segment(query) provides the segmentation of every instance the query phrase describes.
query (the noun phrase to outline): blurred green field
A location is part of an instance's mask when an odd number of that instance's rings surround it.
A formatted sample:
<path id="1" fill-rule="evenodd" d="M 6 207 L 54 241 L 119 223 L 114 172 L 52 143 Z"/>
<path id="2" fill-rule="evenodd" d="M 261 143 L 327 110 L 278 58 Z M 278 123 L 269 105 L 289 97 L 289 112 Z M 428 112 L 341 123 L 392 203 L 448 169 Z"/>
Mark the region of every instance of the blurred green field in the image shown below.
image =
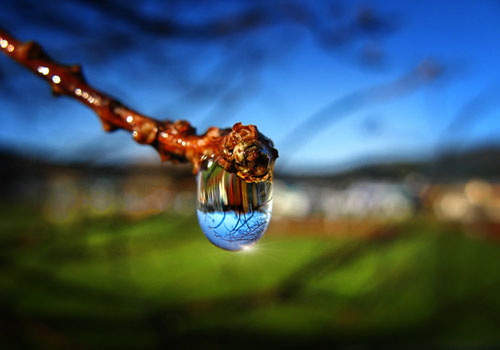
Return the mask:
<path id="1" fill-rule="evenodd" d="M 500 245 L 495 241 L 476 238 L 462 229 L 423 218 L 395 225 L 387 229 L 390 234 L 365 239 L 314 235 L 308 233 L 289 235 L 272 227 L 255 249 L 247 252 L 231 253 L 213 247 L 202 234 L 194 217 L 180 217 L 168 213 L 140 220 L 121 217 L 86 218 L 66 224 L 52 224 L 44 220 L 36 210 L 24 207 L 4 206 L 1 211 L 0 230 L 1 251 L 0 298 L 1 319 L 0 348 L 102 348 L 227 347 L 336 345 L 341 348 L 359 345 L 396 346 L 492 347 L 500 344 Z"/>

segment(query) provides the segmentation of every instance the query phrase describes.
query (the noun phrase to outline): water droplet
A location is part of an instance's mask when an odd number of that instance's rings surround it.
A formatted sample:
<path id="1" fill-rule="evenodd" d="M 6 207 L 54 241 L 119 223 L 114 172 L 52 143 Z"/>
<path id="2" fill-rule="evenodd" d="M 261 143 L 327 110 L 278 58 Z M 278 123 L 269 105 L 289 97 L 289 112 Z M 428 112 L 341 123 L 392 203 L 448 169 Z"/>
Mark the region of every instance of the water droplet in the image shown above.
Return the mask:
<path id="1" fill-rule="evenodd" d="M 206 237 L 216 246 L 231 251 L 241 250 L 254 244 L 260 239 L 266 230 L 271 217 L 272 203 L 272 183 L 268 181 L 257 183 L 247 183 L 235 174 L 227 172 L 215 162 L 211 162 L 205 169 L 200 171 L 197 178 L 197 214 L 200 226 Z"/>

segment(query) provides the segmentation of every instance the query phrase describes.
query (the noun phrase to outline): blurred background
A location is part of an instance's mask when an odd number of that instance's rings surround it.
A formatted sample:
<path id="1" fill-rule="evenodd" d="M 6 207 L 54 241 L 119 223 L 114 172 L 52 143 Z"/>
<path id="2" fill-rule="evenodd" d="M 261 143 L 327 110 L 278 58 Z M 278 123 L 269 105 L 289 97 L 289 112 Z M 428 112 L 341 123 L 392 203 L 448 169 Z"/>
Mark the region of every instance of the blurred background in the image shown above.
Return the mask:
<path id="1" fill-rule="evenodd" d="M 188 165 L 161 164 L 154 149 L 136 144 L 127 132 L 104 133 L 97 117 L 87 108 L 67 98 L 54 98 L 43 81 L 4 56 L 0 57 L 0 195 L 0 347 L 5 348 L 110 348 L 330 346 L 339 348 L 436 347 L 493 348 L 500 345 L 500 69 L 500 1 L 200 1 L 63 1 L 4 0 L 0 6 L 0 25 L 22 41 L 36 40 L 59 62 L 81 65 L 90 84 L 143 113 L 159 119 L 186 119 L 202 133 L 210 126 L 229 127 L 237 121 L 257 125 L 279 150 L 274 187 L 274 213 L 268 232 L 252 251 L 226 252 L 211 245 L 201 232 L 195 216 L 195 179 Z"/>

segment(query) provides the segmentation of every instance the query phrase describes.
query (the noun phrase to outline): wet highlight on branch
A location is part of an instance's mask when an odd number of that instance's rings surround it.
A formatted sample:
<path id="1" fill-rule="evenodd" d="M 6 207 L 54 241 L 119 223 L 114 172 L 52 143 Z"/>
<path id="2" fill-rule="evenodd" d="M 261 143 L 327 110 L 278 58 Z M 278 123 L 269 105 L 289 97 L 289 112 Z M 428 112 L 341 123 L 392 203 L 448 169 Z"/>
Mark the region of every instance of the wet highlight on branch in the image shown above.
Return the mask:
<path id="1" fill-rule="evenodd" d="M 273 169 L 278 153 L 271 140 L 259 132 L 256 126 L 237 123 L 231 128 L 221 129 L 211 126 L 203 135 L 197 135 L 194 127 L 184 120 L 172 121 L 168 120 L 162 121 L 151 118 L 131 109 L 112 97 L 95 89 L 88 84 L 79 65 L 63 65 L 54 60 L 43 50 L 42 46 L 35 42 L 21 42 L 0 28 L 0 48 L 6 55 L 24 66 L 49 83 L 55 96 L 63 95 L 71 97 L 90 107 L 99 117 L 104 129 L 108 132 L 121 129 L 131 132 L 136 142 L 154 147 L 160 155 L 162 161 L 189 162 L 193 164 L 193 170 L 196 174 L 207 160 L 212 160 L 227 171 L 235 174 L 247 182 L 259 182 L 272 180 Z"/>

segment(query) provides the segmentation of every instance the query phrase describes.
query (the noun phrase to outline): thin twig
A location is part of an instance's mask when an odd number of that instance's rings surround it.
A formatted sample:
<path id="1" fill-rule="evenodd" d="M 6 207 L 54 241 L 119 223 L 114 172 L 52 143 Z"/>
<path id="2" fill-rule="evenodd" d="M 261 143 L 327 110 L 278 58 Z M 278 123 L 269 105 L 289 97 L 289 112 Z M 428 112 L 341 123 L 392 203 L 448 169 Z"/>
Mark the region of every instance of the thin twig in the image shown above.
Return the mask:
<path id="1" fill-rule="evenodd" d="M 85 81 L 80 65 L 69 66 L 58 63 L 47 55 L 39 44 L 32 42 L 21 42 L 0 28 L 0 48 L 6 55 L 26 67 L 49 83 L 54 94 L 72 97 L 91 108 L 99 117 L 105 130 L 110 131 L 121 129 L 131 132 L 136 142 L 150 145 L 157 149 L 163 161 L 170 160 L 176 162 L 192 162 L 195 174 L 206 160 L 212 159 L 228 171 L 235 173 L 247 182 L 257 182 L 271 179 L 274 162 L 278 154 L 271 141 L 259 132 L 256 126 L 252 125 L 245 126 L 240 123 L 235 124 L 232 129 L 220 129 L 212 126 L 202 135 L 197 135 L 195 129 L 186 121 L 180 120 L 173 122 L 168 120 L 164 121 L 155 120 L 127 107 L 117 100 L 102 92 L 95 89 Z"/>

